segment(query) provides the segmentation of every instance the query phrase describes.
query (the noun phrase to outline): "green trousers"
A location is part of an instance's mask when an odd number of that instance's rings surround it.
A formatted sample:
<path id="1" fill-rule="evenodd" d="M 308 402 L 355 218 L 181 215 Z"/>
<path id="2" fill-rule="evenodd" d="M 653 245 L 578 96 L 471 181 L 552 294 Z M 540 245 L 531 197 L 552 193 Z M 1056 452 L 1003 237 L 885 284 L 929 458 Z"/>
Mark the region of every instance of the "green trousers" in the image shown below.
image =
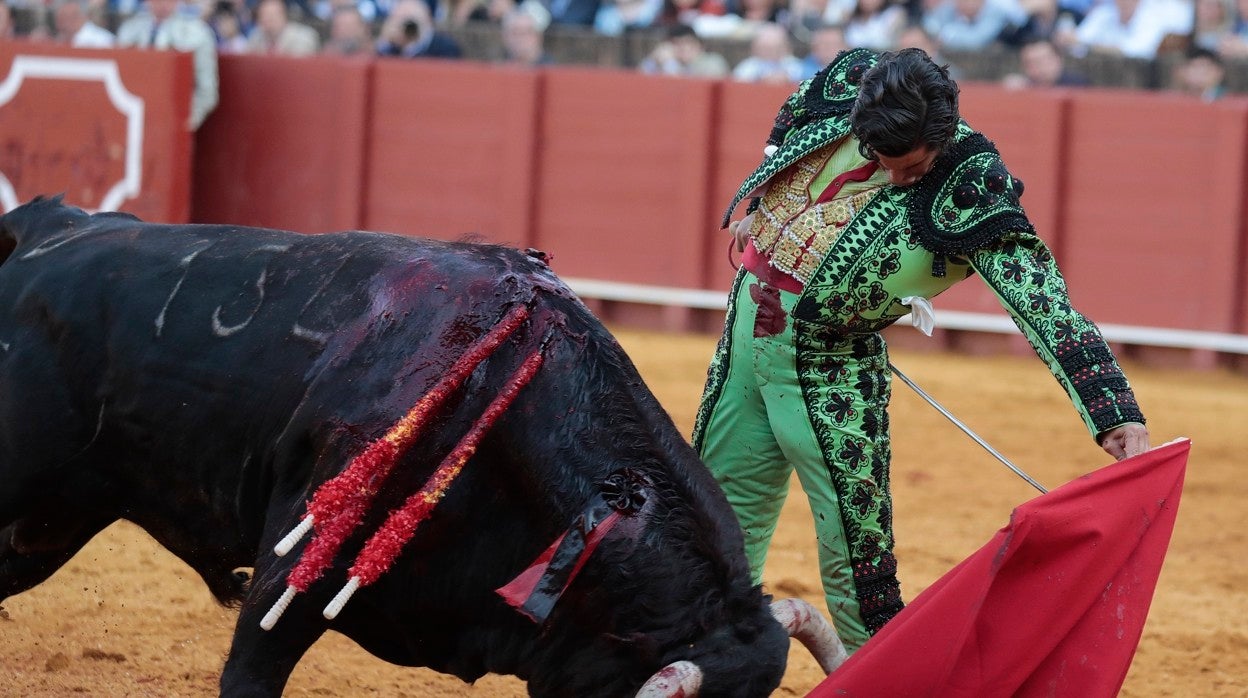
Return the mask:
<path id="1" fill-rule="evenodd" d="M 747 271 L 736 286 L 731 320 L 716 358 L 718 365 L 703 397 L 704 420 L 694 442 L 725 492 L 744 531 L 746 552 L 756 583 L 760 582 L 764 559 L 786 496 L 791 473 L 796 472 L 813 514 L 820 569 L 827 605 L 842 641 L 852 653 L 901 608 L 892 548 L 891 506 L 886 475 L 889 457 L 886 410 L 889 396 L 887 362 L 882 340 L 841 342 L 800 360 L 809 366 L 800 367 L 791 312 L 799 296 L 761 286 Z M 864 376 L 882 386 L 864 396 L 852 385 Z M 864 351 L 863 346 L 878 346 L 878 351 Z M 879 603 L 886 596 L 892 605 Z M 876 425 L 863 430 L 869 420 Z"/>

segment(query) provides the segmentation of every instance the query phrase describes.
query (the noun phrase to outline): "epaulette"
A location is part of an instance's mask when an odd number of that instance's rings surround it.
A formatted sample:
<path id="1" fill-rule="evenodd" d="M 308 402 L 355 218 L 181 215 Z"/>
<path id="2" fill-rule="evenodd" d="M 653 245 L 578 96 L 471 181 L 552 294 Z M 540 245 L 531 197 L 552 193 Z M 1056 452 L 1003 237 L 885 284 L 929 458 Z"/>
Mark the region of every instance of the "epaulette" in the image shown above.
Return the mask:
<path id="1" fill-rule="evenodd" d="M 1020 204 L 1023 182 L 1011 176 L 992 142 L 963 123 L 959 127 L 959 138 L 938 157 L 929 173 L 907 191 L 908 223 L 918 243 L 936 255 L 933 265 L 933 276 L 943 276 L 946 255 L 963 255 L 988 245 L 1011 231 L 1034 231 Z"/>
<path id="2" fill-rule="evenodd" d="M 755 190 L 785 168 L 814 151 L 847 135 L 850 131 L 849 116 L 858 94 L 858 84 L 862 77 L 877 61 L 877 54 L 871 50 L 859 48 L 842 52 L 812 78 L 801 83 L 780 109 L 768 141 L 765 159 L 744 181 L 724 214 L 721 227 L 726 227 L 736 206 Z"/>

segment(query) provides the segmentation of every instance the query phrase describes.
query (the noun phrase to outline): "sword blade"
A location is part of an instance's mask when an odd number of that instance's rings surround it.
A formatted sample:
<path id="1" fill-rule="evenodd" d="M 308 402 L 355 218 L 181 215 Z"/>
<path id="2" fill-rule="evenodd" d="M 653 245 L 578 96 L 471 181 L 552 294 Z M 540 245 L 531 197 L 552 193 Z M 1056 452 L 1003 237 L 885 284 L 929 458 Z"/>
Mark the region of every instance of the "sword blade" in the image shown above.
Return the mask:
<path id="1" fill-rule="evenodd" d="M 914 382 L 899 370 L 890 361 L 889 366 L 893 373 L 925 401 L 950 421 L 968 436 L 1004 465 L 1043 494 L 1048 491 L 1019 467 L 1013 464 L 923 390 Z"/>

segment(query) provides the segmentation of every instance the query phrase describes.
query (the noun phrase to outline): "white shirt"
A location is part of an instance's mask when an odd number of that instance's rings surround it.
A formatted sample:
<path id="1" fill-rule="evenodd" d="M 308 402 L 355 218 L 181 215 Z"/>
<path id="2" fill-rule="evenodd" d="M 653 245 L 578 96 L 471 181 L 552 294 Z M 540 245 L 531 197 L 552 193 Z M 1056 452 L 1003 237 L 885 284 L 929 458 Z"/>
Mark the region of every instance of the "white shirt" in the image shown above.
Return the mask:
<path id="1" fill-rule="evenodd" d="M 899 5 L 891 5 L 871 17 L 863 18 L 851 18 L 845 26 L 844 32 L 846 43 L 852 48 L 866 48 L 879 51 L 896 49 L 896 41 L 905 23 L 905 10 Z"/>
<path id="2" fill-rule="evenodd" d="M 176 13 L 158 25 L 151 13 L 141 12 L 128 19 L 118 28 L 117 45 L 123 47 L 153 48 L 163 50 L 171 49 L 191 53 L 193 58 L 194 86 L 191 103 L 190 128 L 195 130 L 215 107 L 219 99 L 219 91 L 216 40 L 212 30 L 200 19 L 183 14 Z"/>
<path id="3" fill-rule="evenodd" d="M 70 46 L 80 48 L 112 48 L 116 42 L 114 35 L 107 30 L 90 22 L 86 22 L 71 38 Z"/>
<path id="4" fill-rule="evenodd" d="M 745 82 L 757 82 L 775 78 L 779 75 L 784 75 L 790 83 L 800 81 L 802 74 L 802 65 L 801 60 L 792 55 L 784 57 L 778 61 L 770 61 L 752 56 L 743 59 L 732 72 L 732 76 L 735 80 Z"/>
<path id="5" fill-rule="evenodd" d="M 1190 5 L 1179 0 L 1141 0 L 1127 23 L 1122 23 L 1116 3 L 1109 1 L 1095 4 L 1076 29 L 1076 36 L 1082 48 L 1101 47 L 1117 49 L 1125 56 L 1132 58 L 1153 59 L 1162 40 L 1169 34 L 1188 34 L 1192 25 L 1192 11 Z"/>

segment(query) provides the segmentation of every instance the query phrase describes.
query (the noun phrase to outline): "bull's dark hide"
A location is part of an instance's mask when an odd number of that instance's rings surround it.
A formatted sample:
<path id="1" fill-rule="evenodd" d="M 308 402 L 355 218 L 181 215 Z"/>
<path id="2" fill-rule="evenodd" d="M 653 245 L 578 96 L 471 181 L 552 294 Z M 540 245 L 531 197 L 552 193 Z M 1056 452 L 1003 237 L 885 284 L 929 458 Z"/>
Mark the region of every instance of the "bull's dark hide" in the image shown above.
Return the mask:
<path id="1" fill-rule="evenodd" d="M 227 695 L 277 695 L 302 654 L 328 628 L 342 632 L 387 662 L 431 667 L 471 681 L 487 672 L 517 674 L 535 695 L 605 696 L 630 694 L 652 673 L 673 660 L 692 659 L 705 669 L 704 695 L 765 696 L 780 682 L 789 641 L 750 582 L 739 531 L 724 497 L 612 337 L 539 258 L 499 246 L 440 242 L 361 232 L 313 236 L 228 226 L 156 225 L 118 214 L 89 215 L 53 199 L 38 199 L 0 217 L 0 524 L 0 600 L 42 582 L 102 528 L 119 519 L 132 520 L 196 570 L 221 602 L 240 605 L 240 617 L 220 686 Z M 406 412 L 457 356 L 517 303 L 531 307 L 530 320 L 479 368 L 416 446 L 405 454 L 368 516 L 318 583 L 298 597 L 272 632 L 258 622 L 283 589 L 300 550 L 279 559 L 271 547 L 298 521 L 315 489 Z M 542 369 L 499 421 L 388 574 L 359 592 L 332 623 L 320 616 L 366 536 L 423 481 L 485 407 L 522 358 L 550 336 Z M 607 477 L 627 466 L 654 483 L 643 513 L 615 526 L 540 628 L 494 594 L 568 527 Z M 235 569 L 255 568 L 250 584 Z"/>

